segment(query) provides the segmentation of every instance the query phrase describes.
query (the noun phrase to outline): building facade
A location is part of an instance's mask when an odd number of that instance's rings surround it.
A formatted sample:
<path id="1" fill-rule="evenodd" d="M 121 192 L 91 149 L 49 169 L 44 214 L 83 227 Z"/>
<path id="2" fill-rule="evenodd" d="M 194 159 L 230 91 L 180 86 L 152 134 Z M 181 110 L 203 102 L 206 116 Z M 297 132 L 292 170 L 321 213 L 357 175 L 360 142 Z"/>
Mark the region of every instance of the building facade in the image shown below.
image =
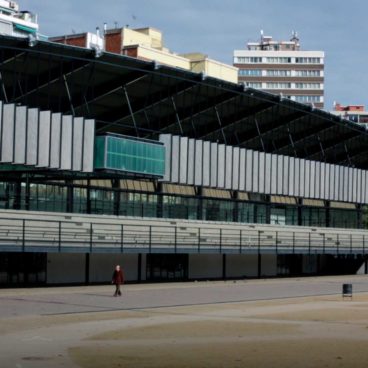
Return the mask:
<path id="1" fill-rule="evenodd" d="M 367 236 L 366 223 L 368 196 L 368 134 L 364 128 L 319 109 L 255 89 L 178 68 L 113 53 L 41 41 L 31 44 L 20 38 L 0 37 L 0 66 L 2 75 L 0 93 L 0 285 L 21 285 L 107 282 L 114 265 L 121 262 L 129 282 L 188 280 L 367 272 Z"/>
<path id="2" fill-rule="evenodd" d="M 300 49 L 300 42 L 295 32 L 290 41 L 275 41 L 269 36 L 264 36 L 262 32 L 260 42 L 248 42 L 246 50 L 234 50 L 234 56 L 233 65 L 239 68 L 239 82 L 243 82 L 246 86 L 259 89 L 276 94 L 281 94 L 285 97 L 294 101 L 311 104 L 318 108 L 324 108 L 324 52 L 320 51 L 304 51 Z"/>
<path id="3" fill-rule="evenodd" d="M 108 29 L 106 25 L 101 35 L 99 29 L 96 35 L 88 33 L 67 35 L 49 38 L 50 41 L 76 46 L 98 49 L 117 54 L 124 55 L 147 61 L 154 61 L 158 64 L 165 65 L 199 73 L 215 78 L 234 83 L 238 83 L 238 69 L 234 67 L 209 58 L 204 53 L 198 53 L 178 54 L 171 51 L 163 44 L 163 36 L 161 31 L 151 27 L 132 29 L 127 27 Z"/>
<path id="4" fill-rule="evenodd" d="M 29 37 L 31 36 L 35 37 L 38 33 L 38 28 L 37 15 L 34 14 L 28 11 L 20 11 L 18 3 L 14 1 L 2 0 L 0 2 L 0 34 L 5 35 L 20 37 Z"/>
<path id="5" fill-rule="evenodd" d="M 330 112 L 333 114 L 339 116 L 344 119 L 346 119 L 354 122 L 363 126 L 367 127 L 368 121 L 368 113 L 365 109 L 365 105 L 342 105 L 339 103 L 335 103 L 334 106 L 333 111 Z"/>

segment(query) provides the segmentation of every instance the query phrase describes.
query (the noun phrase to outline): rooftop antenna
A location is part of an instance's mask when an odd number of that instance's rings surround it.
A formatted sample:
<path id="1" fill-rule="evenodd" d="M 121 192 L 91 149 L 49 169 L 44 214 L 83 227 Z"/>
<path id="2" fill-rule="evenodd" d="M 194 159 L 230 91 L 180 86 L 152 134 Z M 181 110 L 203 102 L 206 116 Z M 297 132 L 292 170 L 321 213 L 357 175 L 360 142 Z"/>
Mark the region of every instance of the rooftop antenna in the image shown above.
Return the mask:
<path id="1" fill-rule="evenodd" d="M 104 34 L 106 34 L 107 30 L 107 24 L 108 23 L 104 22 L 103 29 L 104 30 Z"/>
<path id="2" fill-rule="evenodd" d="M 114 21 L 114 26 L 116 30 L 118 27 L 118 22 L 116 21 Z"/>

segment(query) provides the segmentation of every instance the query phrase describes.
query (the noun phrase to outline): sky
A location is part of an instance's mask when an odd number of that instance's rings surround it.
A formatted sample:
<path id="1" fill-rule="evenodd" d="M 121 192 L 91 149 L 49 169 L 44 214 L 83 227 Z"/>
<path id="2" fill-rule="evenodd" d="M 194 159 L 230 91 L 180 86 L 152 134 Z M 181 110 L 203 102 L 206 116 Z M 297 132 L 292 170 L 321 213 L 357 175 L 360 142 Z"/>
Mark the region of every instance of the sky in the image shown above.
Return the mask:
<path id="1" fill-rule="evenodd" d="M 368 24 L 367 20 L 368 2 L 363 0 L 205 0 L 17 0 L 22 10 L 30 10 L 38 15 L 41 34 L 53 36 L 89 31 L 93 33 L 98 25 L 101 29 L 105 21 L 110 29 L 117 23 L 119 27 L 128 25 L 132 28 L 149 26 L 159 29 L 163 32 L 165 46 L 176 53 L 203 52 L 213 59 L 232 64 L 233 50 L 244 49 L 248 41 L 259 41 L 261 31 L 277 40 L 289 40 L 293 30 L 298 32 L 302 50 L 325 51 L 325 110 L 332 110 L 334 100 L 342 104 L 359 104 L 368 105 L 368 75 L 367 71 L 368 51 Z"/>

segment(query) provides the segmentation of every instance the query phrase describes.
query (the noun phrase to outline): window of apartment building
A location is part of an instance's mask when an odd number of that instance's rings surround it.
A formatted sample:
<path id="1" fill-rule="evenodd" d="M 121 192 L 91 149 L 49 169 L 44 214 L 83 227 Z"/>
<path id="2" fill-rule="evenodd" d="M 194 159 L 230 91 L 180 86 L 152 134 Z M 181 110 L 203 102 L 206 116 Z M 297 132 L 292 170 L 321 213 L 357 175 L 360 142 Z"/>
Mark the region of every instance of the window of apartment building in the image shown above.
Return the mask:
<path id="1" fill-rule="evenodd" d="M 300 96 L 295 96 L 295 101 L 306 103 L 304 102 L 321 102 L 321 96 L 307 95 L 298 95 Z"/>
<path id="2" fill-rule="evenodd" d="M 262 57 L 235 57 L 235 62 L 238 63 L 261 63 L 262 61 Z"/>
<path id="3" fill-rule="evenodd" d="M 262 83 L 258 82 L 245 82 L 245 85 L 248 87 L 257 89 L 255 88 L 262 88 Z"/>
<path id="4" fill-rule="evenodd" d="M 243 69 L 239 69 L 239 76 L 261 76 L 263 71 L 259 70 Z"/>
<path id="5" fill-rule="evenodd" d="M 320 64 L 321 62 L 321 58 L 313 57 L 297 57 L 296 59 L 296 63 L 307 64 Z"/>
<path id="6" fill-rule="evenodd" d="M 267 57 L 267 63 L 282 64 L 291 63 L 291 58 L 289 57 Z"/>
<path id="7" fill-rule="evenodd" d="M 291 83 L 286 83 L 270 82 L 271 83 L 266 83 L 266 88 L 271 89 L 287 89 L 291 88 Z"/>
<path id="8" fill-rule="evenodd" d="M 321 84 L 319 83 L 296 83 L 295 86 L 296 88 L 301 89 L 321 89 Z"/>
<path id="9" fill-rule="evenodd" d="M 291 71 L 289 70 L 267 70 L 266 73 L 267 76 L 280 77 L 284 77 L 291 76 Z"/>
<path id="10" fill-rule="evenodd" d="M 299 77 L 317 77 L 321 76 L 321 71 L 317 70 L 297 70 L 296 72 L 295 70 L 295 75 Z"/>

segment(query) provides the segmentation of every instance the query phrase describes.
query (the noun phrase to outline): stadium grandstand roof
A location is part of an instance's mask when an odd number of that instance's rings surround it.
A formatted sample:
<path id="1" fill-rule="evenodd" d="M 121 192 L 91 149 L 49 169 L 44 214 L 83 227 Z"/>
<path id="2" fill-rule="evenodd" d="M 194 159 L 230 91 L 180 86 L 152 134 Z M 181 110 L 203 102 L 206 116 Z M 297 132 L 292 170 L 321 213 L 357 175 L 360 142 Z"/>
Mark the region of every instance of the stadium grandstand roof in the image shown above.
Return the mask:
<path id="1" fill-rule="evenodd" d="M 368 165 L 368 132 L 362 127 L 324 111 L 275 95 L 208 77 L 204 75 L 120 55 L 43 41 L 34 41 L 0 36 L 0 99 L 4 101 L 95 119 L 97 134 L 108 132 L 153 139 L 161 133 L 169 133 L 267 152 L 367 169 Z"/>

